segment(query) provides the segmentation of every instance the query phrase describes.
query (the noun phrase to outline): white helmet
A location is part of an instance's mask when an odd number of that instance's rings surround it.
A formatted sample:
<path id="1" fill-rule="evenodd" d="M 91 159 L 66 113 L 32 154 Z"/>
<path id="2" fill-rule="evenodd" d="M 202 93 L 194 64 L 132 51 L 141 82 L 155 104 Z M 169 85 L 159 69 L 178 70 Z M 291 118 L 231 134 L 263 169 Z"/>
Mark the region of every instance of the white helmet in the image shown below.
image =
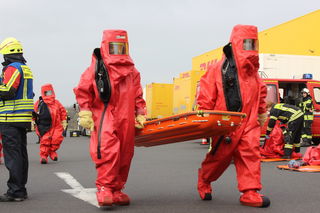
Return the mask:
<path id="1" fill-rule="evenodd" d="M 304 87 L 301 91 L 301 93 L 308 93 L 306 94 L 310 95 L 310 93 L 309 89 L 305 88 Z"/>

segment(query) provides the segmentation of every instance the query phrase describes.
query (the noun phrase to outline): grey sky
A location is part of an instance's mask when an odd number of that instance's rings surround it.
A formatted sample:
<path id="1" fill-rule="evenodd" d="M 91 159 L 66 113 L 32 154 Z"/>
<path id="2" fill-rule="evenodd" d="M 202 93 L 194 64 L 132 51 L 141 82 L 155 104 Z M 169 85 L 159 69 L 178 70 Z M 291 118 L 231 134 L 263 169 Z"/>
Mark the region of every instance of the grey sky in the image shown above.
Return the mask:
<path id="1" fill-rule="evenodd" d="M 153 82 L 166 83 L 171 83 L 173 78 L 181 72 L 191 70 L 191 58 L 221 46 L 227 42 L 232 28 L 235 24 L 248 24 L 257 25 L 260 31 L 274 26 L 311 12 L 320 8 L 320 0 L 314 0 L 226 0 L 108 0 L 1 0 L 0 25 L 0 40 L 9 37 L 15 37 L 23 43 L 25 57 L 35 76 L 34 85 L 37 99 L 39 97 L 41 84 L 53 83 L 57 97 L 64 105 L 71 105 L 75 100 L 72 89 L 77 85 L 81 74 L 90 64 L 93 49 L 100 46 L 102 31 L 106 29 L 124 29 L 128 31 L 130 46 L 130 53 L 141 75 L 143 85 Z"/>

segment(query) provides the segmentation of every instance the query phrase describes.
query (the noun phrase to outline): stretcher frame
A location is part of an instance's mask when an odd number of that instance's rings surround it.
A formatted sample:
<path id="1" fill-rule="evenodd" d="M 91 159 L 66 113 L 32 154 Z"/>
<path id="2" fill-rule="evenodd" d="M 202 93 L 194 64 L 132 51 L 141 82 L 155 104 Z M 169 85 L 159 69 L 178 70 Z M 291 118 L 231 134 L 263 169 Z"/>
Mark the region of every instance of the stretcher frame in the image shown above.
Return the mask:
<path id="1" fill-rule="evenodd" d="M 231 112 L 227 111 L 205 110 L 200 112 L 193 111 L 163 118 L 145 122 L 143 130 L 137 130 L 135 140 L 135 146 L 142 146 L 146 147 L 162 145 L 166 144 L 186 141 L 191 140 L 225 135 L 235 130 L 239 126 L 246 115 L 245 113 Z"/>
<path id="2" fill-rule="evenodd" d="M 306 166 L 301 166 L 298 168 L 289 168 L 288 165 L 278 165 L 277 168 L 283 170 L 287 170 L 301 172 L 306 172 L 310 173 L 315 172 L 320 172 L 320 166 L 314 166 L 310 165 Z"/>

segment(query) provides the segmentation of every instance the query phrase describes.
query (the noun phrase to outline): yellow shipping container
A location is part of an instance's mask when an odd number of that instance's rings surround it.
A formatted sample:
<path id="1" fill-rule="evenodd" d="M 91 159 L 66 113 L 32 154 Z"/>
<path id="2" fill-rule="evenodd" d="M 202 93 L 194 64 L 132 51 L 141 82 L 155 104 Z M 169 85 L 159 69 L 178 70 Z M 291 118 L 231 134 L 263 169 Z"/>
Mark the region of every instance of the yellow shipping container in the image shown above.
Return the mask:
<path id="1" fill-rule="evenodd" d="M 281 24 L 266 30 L 259 32 L 259 53 L 280 54 L 294 55 L 313 56 L 320 56 L 320 44 L 319 40 L 320 34 L 320 28 L 317 27 L 320 19 L 320 9 L 297 18 Z M 223 46 L 213 50 L 192 58 L 192 70 L 207 70 L 210 65 L 216 61 L 221 59 Z M 226 41 L 224 45 L 228 43 L 228 37 L 226 37 Z"/>
<path id="2" fill-rule="evenodd" d="M 166 117 L 172 115 L 173 90 L 173 84 L 157 83 L 151 83 L 146 86 L 146 97 L 147 113 L 147 117 L 150 118 L 159 118 Z"/>
<path id="3" fill-rule="evenodd" d="M 176 114 L 192 111 L 193 106 L 194 106 L 196 91 L 196 85 L 197 83 L 205 72 L 205 71 L 192 70 L 190 71 L 184 72 L 180 74 L 179 78 L 175 78 L 173 79 L 174 83 L 173 96 L 173 113 Z"/>

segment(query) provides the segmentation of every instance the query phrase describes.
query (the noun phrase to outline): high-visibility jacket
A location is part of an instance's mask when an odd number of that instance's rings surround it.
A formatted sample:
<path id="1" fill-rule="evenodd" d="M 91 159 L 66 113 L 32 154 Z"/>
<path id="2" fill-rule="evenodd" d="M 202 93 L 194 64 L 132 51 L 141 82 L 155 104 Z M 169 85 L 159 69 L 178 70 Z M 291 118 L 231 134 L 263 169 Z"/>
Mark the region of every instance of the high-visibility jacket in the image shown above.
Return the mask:
<path id="1" fill-rule="evenodd" d="M 312 121 L 314 117 L 313 114 L 313 108 L 314 110 L 313 106 L 312 99 L 310 96 L 306 96 L 308 97 L 303 98 L 302 102 L 299 103 L 299 107 L 301 108 L 304 113 L 304 120 L 307 121 L 307 120 Z"/>
<path id="2" fill-rule="evenodd" d="M 303 112 L 297 107 L 292 105 L 280 103 L 279 104 L 275 104 L 270 111 L 270 117 L 268 125 L 266 134 L 269 135 L 275 125 L 277 120 L 285 124 L 293 121 L 302 116 L 303 116 Z"/>
<path id="3" fill-rule="evenodd" d="M 5 85 L 0 85 L 0 91 L 5 92 L 9 91 L 17 78 L 20 74 L 20 80 L 19 85 L 15 93 L 15 97 L 9 100 L 0 100 L 0 123 L 23 122 L 32 122 L 33 100 L 33 75 L 30 69 L 26 64 L 15 62 L 8 65 L 8 66 L 16 68 L 16 71 L 12 74 L 10 78 Z M 7 68 L 5 66 L 4 70 Z"/>

